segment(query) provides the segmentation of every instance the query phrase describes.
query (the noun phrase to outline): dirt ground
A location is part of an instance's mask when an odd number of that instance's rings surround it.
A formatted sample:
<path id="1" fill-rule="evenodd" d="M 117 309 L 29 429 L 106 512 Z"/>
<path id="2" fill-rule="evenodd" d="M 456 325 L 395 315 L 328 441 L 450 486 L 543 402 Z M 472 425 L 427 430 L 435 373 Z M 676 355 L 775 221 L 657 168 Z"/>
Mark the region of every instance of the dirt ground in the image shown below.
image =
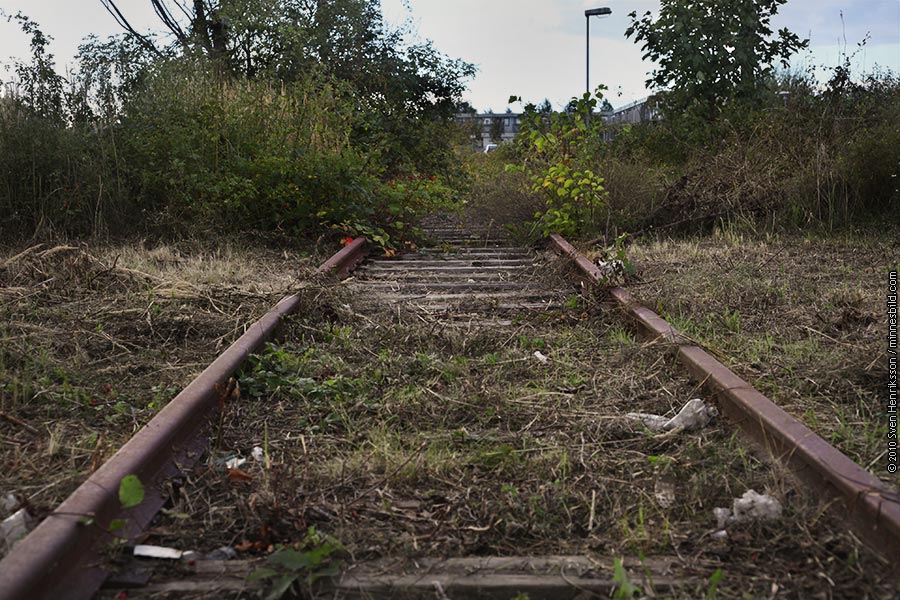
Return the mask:
<path id="1" fill-rule="evenodd" d="M 690 240 L 641 242 L 629 249 L 641 276 L 629 289 L 644 303 L 707 348 L 756 387 L 866 469 L 896 487 L 900 478 L 887 472 L 887 295 L 888 273 L 900 265 L 900 232 L 893 230 L 821 237 L 792 235 L 753 237 L 726 231 L 710 236 Z"/>
<path id="2" fill-rule="evenodd" d="M 704 397 L 677 366 L 669 348 L 639 342 L 615 310 L 568 287 L 566 309 L 513 318 L 509 326 L 421 318 L 355 298 L 340 286 L 306 287 L 302 307 L 279 340 L 249 363 L 239 376 L 241 400 L 226 407 L 219 439 L 142 541 L 206 553 L 227 546 L 244 558 L 277 556 L 291 546 L 308 554 L 324 546 L 343 562 L 386 557 L 582 554 L 602 561 L 618 556 L 672 557 L 687 586 L 663 595 L 641 581 L 642 593 L 676 597 L 887 598 L 895 594 L 884 564 L 788 476 L 752 454 L 724 419 L 696 433 L 654 434 L 623 416 L 627 411 L 672 415 L 691 397 Z M 253 249 L 151 248 L 136 245 L 10 248 L 0 254 L 0 399 L 0 450 L 5 465 L 0 487 L 38 518 L 46 514 L 252 322 L 308 274 L 324 258 Z M 639 242 L 628 250 L 640 273 L 630 290 L 855 459 L 885 479 L 880 401 L 886 384 L 883 298 L 887 271 L 897 260 L 897 243 L 886 236 L 825 240 L 795 238 L 741 239 L 733 234 L 688 241 Z M 712 510 L 726 506 L 749 489 L 771 494 L 785 506 L 780 521 L 732 526 L 722 537 Z M 564 287 L 565 267 L 548 259 L 547 283 Z M 228 459 L 247 461 L 229 470 Z"/>
<path id="3" fill-rule="evenodd" d="M 140 243 L 92 246 L 88 244 L 7 248 L 0 251 L 0 436 L 0 490 L 38 519 L 48 513 L 215 357 L 253 321 L 290 290 L 315 261 L 290 253 L 230 247 L 165 246 L 147 247 Z"/>
<path id="4" fill-rule="evenodd" d="M 690 398 L 703 396 L 679 369 L 669 348 L 637 341 L 613 308 L 573 296 L 566 309 L 517 318 L 507 328 L 420 318 L 395 308 L 382 310 L 370 299 L 351 297 L 339 288 L 311 291 L 285 337 L 253 361 L 240 377 L 242 401 L 227 408 L 220 445 L 191 475 L 181 497 L 150 532 L 147 542 L 206 552 L 226 545 L 245 557 L 276 556 L 290 547 L 311 554 L 310 535 L 346 562 L 381 558 L 579 554 L 610 561 L 617 556 L 675 557 L 685 587 L 661 594 L 665 597 L 763 597 L 800 598 L 888 597 L 893 593 L 882 562 L 787 475 L 753 455 L 723 420 L 695 433 L 653 434 L 624 414 L 630 411 L 672 415 Z M 779 498 L 785 511 L 778 521 L 735 525 L 723 537 L 713 513 L 750 489 Z M 225 467 L 229 458 L 246 461 L 236 470 Z M 652 583 L 642 582 L 645 596 L 657 594 Z M 549 358 L 546 364 L 535 357 L 535 350 Z"/>

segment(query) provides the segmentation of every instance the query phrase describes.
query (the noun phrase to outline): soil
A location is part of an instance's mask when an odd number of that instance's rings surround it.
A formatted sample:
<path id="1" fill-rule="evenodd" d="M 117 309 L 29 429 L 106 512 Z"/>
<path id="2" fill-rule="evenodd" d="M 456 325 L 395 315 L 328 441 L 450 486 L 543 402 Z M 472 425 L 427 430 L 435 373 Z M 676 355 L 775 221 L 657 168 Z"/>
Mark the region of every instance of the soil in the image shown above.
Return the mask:
<path id="1" fill-rule="evenodd" d="M 722 419 L 699 431 L 653 433 L 625 413 L 638 412 L 672 416 L 690 398 L 706 399 L 679 369 L 669 347 L 638 342 L 615 309 L 595 299 L 579 300 L 563 262 L 544 256 L 534 276 L 548 285 L 563 284 L 570 299 L 562 309 L 515 315 L 511 323 L 495 326 L 498 316 L 474 310 L 470 320 L 380 304 L 373 295 L 351 294 L 343 286 L 311 290 L 284 338 L 254 360 L 240 376 L 241 400 L 227 408 L 219 447 L 190 476 L 181 496 L 148 534 L 147 542 L 209 553 L 222 546 L 237 549 L 242 557 L 276 557 L 290 548 L 311 553 L 311 536 L 334 550 L 342 562 L 481 556 L 583 555 L 612 566 L 614 556 L 678 557 L 672 574 L 685 585 L 658 593 L 692 599 L 717 589 L 718 597 L 889 597 L 893 592 L 882 562 L 787 473 L 753 455 L 729 424 Z M 723 535 L 713 512 L 751 489 L 776 497 L 785 509 L 777 520 L 730 525 Z M 226 468 L 228 459 L 246 460 L 237 470 Z M 652 582 L 642 582 L 646 594 L 655 594 Z"/>
<path id="2" fill-rule="evenodd" d="M 342 285 L 303 286 L 301 307 L 277 340 L 249 362 L 238 376 L 240 399 L 226 405 L 208 457 L 192 470 L 141 542 L 210 554 L 224 547 L 263 566 L 292 549 L 313 561 L 302 576 L 355 561 L 490 556 L 582 555 L 612 568 L 615 557 L 672 561 L 680 587 L 656 590 L 651 580 L 636 581 L 646 597 L 888 598 L 897 593 L 885 564 L 788 474 L 754 454 L 725 419 L 718 419 L 699 431 L 651 432 L 626 412 L 673 416 L 691 397 L 711 401 L 684 375 L 667 346 L 640 342 L 601 293 L 582 297 L 564 261 L 542 254 L 531 277 L 560 296 L 553 310 L 493 314 L 491 304 L 431 312 L 379 302 L 376 294 L 359 294 L 364 276 Z M 0 261 L 0 303 L 4 340 L 0 363 L 2 486 L 38 519 L 46 514 L 254 320 L 309 274 L 319 260 L 265 250 L 153 249 L 131 246 L 102 248 L 81 246 L 8 250 Z M 766 241 L 722 237 L 638 244 L 629 248 L 640 277 L 628 286 L 635 294 L 865 466 L 882 476 L 879 396 L 885 388 L 882 292 L 896 247 L 886 238 L 823 241 L 788 238 Z M 784 507 L 779 519 L 719 527 L 712 509 L 729 506 L 749 489 L 775 497 Z M 175 582 L 187 577 L 177 566 L 168 575 Z M 170 597 L 201 598 L 210 595 L 186 592 Z M 120 590 L 105 590 L 98 597 L 117 598 Z"/>
<path id="3" fill-rule="evenodd" d="M 185 243 L 182 248 L 166 246 L 151 248 L 137 242 L 112 245 L 40 245 L 0 250 L 0 406 L 0 460 L 5 466 L 0 475 L 0 490 L 13 501 L 8 510 L 24 506 L 37 520 L 50 512 L 236 337 L 287 292 L 313 261 L 293 254 L 262 250 L 199 247 Z"/>
<path id="4" fill-rule="evenodd" d="M 893 486 L 900 484 L 897 474 L 888 473 L 887 446 L 887 290 L 889 270 L 898 270 L 900 238 L 895 230 L 816 237 L 791 235 L 761 237 L 724 232 L 701 238 L 637 243 L 629 250 L 642 279 L 628 287 L 645 305 L 653 308 L 728 364 L 731 368 L 858 463 Z"/>

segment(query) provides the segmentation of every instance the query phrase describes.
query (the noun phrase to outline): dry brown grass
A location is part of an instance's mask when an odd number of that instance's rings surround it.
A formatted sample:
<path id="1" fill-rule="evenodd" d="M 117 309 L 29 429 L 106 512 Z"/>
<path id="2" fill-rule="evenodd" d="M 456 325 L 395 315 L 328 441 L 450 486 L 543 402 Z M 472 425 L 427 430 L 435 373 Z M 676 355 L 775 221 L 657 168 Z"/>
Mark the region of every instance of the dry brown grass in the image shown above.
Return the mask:
<path id="1" fill-rule="evenodd" d="M 288 291 L 312 261 L 287 253 L 248 249 L 148 247 L 136 243 L 94 248 L 79 244 L 50 247 L 8 248 L 0 252 L 0 428 L 0 460 L 5 465 L 0 480 L 0 488 L 39 518 L 48 513 L 157 411 L 251 322 Z"/>
<path id="2" fill-rule="evenodd" d="M 828 239 L 794 236 L 761 237 L 724 230 L 714 236 L 687 240 L 662 240 L 635 244 L 630 251 L 642 274 L 643 282 L 631 288 L 637 297 L 712 350 L 781 406 L 802 420 L 860 464 L 896 486 L 898 479 L 886 473 L 884 399 L 887 384 L 885 300 L 888 270 L 897 268 L 897 238 L 893 233 L 837 236 Z"/>
<path id="3" fill-rule="evenodd" d="M 192 474 L 172 510 L 179 517 L 163 517 L 148 541 L 205 552 L 226 544 L 256 556 L 301 541 L 311 526 L 340 540 L 350 561 L 381 557 L 584 554 L 606 562 L 619 555 L 676 556 L 681 576 L 706 580 L 717 568 L 725 572 L 719 598 L 765 597 L 777 588 L 784 597 L 880 597 L 889 592 L 881 563 L 835 520 L 822 516 L 823 507 L 782 473 L 748 453 L 737 436 L 721 421 L 700 432 L 653 435 L 621 416 L 630 411 L 670 414 L 698 392 L 675 365 L 669 348 L 637 343 L 615 312 L 594 303 L 515 319 L 509 327 L 420 318 L 397 307 L 378 311 L 369 297 L 353 298 L 335 291 L 312 291 L 285 338 L 242 374 L 242 400 L 227 408 L 222 444 Z M 776 495 L 786 506 L 782 521 L 733 527 L 726 538 L 714 537 L 713 507 L 726 506 L 750 488 Z M 230 477 L 221 463 L 229 456 L 245 456 L 244 476 Z M 702 597 L 706 587 L 683 589 L 677 597 Z M 265 447 L 268 462 L 250 459 L 253 446 Z M 546 366 L 534 359 L 534 349 L 550 357 Z"/>
<path id="4" fill-rule="evenodd" d="M 573 298 L 568 309 L 504 318 L 509 324 L 409 311 L 330 287 L 305 287 L 302 306 L 279 341 L 246 367 L 240 377 L 242 398 L 226 408 L 219 442 L 191 473 L 143 541 L 206 552 L 228 544 L 253 557 L 302 540 L 311 526 L 339 540 L 349 560 L 383 557 L 580 554 L 608 562 L 620 555 L 674 556 L 680 576 L 704 582 L 719 568 L 725 574 L 717 597 L 851 597 L 888 598 L 893 591 L 882 563 L 790 477 L 751 454 L 725 421 L 698 432 L 653 435 L 621 416 L 627 411 L 673 414 L 689 397 L 702 396 L 676 365 L 669 347 L 639 343 L 611 307 Z M 292 287 L 299 259 L 273 252 L 73 247 L 8 253 L 2 261 L 4 344 L 0 367 L 3 420 L 4 489 L 11 489 L 39 517 L 45 514 L 216 354 L 241 328 Z M 841 346 L 873 343 L 881 337 L 866 326 L 829 331 L 788 300 L 811 303 L 823 318 L 842 318 L 849 302 L 861 314 L 876 310 L 877 293 L 870 292 L 889 246 L 882 242 L 747 241 L 733 238 L 636 246 L 631 252 L 645 268 L 636 292 L 694 336 L 703 337 L 747 375 L 759 360 L 819 359 L 805 347 L 824 333 Z M 713 511 L 751 488 L 777 496 L 786 507 L 781 521 L 731 527 L 726 538 L 716 537 Z M 840 387 L 846 378 L 798 360 L 790 364 L 789 376 Z M 533 277 L 549 286 L 564 287 L 562 263 L 547 259 Z M 765 354 L 758 346 L 787 322 L 785 339 Z M 786 298 L 761 296 L 757 271 Z M 815 268 L 822 287 L 801 284 L 799 273 Z M 678 591 L 677 598 L 703 597 L 703 583 Z M 227 473 L 225 458 L 246 457 L 240 473 Z M 249 456 L 256 445 L 266 450 L 260 463 Z M 776 392 L 785 375 L 770 367 Z M 534 358 L 535 349 L 550 357 L 546 365 Z M 653 292 L 673 303 L 656 305 Z M 860 355 L 846 366 L 860 369 Z M 799 394 L 794 402 L 819 401 Z M 703 317 L 710 326 L 690 328 Z M 832 294 L 816 292 L 832 282 Z"/>
<path id="5" fill-rule="evenodd" d="M 472 157 L 472 172 L 475 178 L 473 189 L 466 199 L 465 213 L 471 222 L 478 225 L 494 224 L 511 230 L 521 242 L 534 242 L 540 234 L 537 228 L 533 228 L 527 223 L 535 219 L 535 214 L 544 210 L 544 199 L 538 194 L 531 191 L 531 184 L 525 173 L 515 172 L 506 172 L 504 168 L 507 161 L 495 153 Z"/>

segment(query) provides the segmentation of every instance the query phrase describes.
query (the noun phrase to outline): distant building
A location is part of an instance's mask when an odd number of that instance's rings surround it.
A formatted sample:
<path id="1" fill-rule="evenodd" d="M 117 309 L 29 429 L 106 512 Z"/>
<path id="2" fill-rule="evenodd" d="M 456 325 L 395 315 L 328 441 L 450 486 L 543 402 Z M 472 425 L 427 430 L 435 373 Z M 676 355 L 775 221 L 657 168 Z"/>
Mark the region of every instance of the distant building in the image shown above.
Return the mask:
<path id="1" fill-rule="evenodd" d="M 659 117 L 658 113 L 654 105 L 651 103 L 649 98 L 643 98 L 616 109 L 604 117 L 604 121 L 610 125 L 623 124 L 635 124 L 648 121 L 653 120 Z"/>
<path id="2" fill-rule="evenodd" d="M 491 112 L 477 113 L 458 113 L 455 119 L 463 128 L 469 132 L 473 152 L 483 152 L 489 144 L 505 143 L 514 139 L 519 130 L 522 113 L 495 113 Z M 595 113 L 595 118 L 601 118 L 607 124 L 613 126 L 627 124 L 635 124 L 659 118 L 658 112 L 648 97 L 628 104 L 609 112 Z M 604 133 L 604 139 L 612 139 L 614 132 L 610 131 Z"/>
<path id="3" fill-rule="evenodd" d="M 469 131 L 473 151 L 482 152 L 490 143 L 504 143 L 512 140 L 518 132 L 522 113 L 490 113 L 461 113 L 456 116 L 456 122 Z"/>

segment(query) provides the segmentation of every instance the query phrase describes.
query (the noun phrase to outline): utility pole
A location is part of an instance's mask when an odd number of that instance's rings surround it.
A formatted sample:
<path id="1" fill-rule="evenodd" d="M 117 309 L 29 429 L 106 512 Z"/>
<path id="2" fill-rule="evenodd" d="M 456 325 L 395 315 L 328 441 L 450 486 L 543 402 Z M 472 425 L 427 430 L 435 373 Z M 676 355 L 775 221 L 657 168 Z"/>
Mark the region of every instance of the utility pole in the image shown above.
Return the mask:
<path id="1" fill-rule="evenodd" d="M 607 7 L 602 7 L 600 8 L 588 9 L 584 12 L 586 20 L 586 94 L 590 95 L 590 52 L 589 48 L 590 32 L 590 16 L 606 16 L 611 14 L 611 9 Z M 586 125 L 589 125 L 591 116 L 591 111 L 588 106 L 586 116 Z"/>

